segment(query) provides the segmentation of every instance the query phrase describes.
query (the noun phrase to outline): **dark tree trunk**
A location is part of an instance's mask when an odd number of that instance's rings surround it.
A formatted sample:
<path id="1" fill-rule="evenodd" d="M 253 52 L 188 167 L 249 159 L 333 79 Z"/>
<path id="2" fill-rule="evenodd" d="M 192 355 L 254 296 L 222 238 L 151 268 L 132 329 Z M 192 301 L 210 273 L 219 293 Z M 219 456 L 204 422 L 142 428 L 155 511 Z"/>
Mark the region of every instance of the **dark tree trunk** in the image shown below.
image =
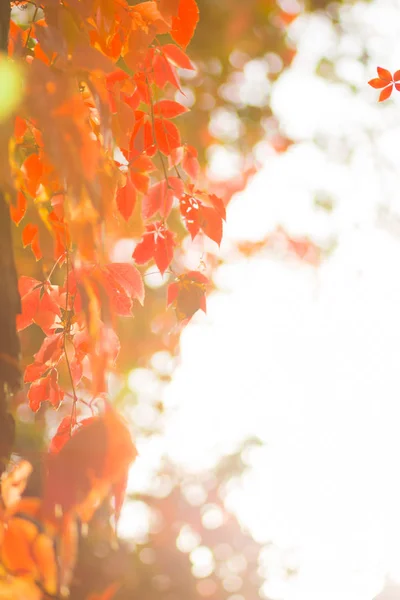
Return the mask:
<path id="1" fill-rule="evenodd" d="M 21 310 L 21 303 L 18 288 L 18 280 L 14 258 L 9 207 L 3 190 L 0 187 L 0 474 L 4 471 L 14 443 L 15 433 L 15 426 L 13 416 L 8 412 L 7 395 L 9 390 L 16 390 L 20 384 L 19 356 L 20 352 L 19 340 L 16 328 L 16 316 Z M 11 7 L 10 0 L 0 0 L 0 52 L 7 54 Z M 0 160 L 7 161 L 8 156 L 1 156 Z"/>

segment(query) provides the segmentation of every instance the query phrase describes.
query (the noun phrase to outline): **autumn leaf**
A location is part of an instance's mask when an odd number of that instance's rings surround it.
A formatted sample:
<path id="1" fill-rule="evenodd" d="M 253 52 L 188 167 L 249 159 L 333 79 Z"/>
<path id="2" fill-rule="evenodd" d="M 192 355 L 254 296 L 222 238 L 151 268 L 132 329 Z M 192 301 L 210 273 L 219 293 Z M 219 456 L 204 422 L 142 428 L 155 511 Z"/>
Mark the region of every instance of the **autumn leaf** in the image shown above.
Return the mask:
<path id="1" fill-rule="evenodd" d="M 75 511 L 85 522 L 90 519 L 93 512 L 110 491 L 114 483 L 120 480 L 136 456 L 136 450 L 126 425 L 120 417 L 110 407 L 104 415 L 94 418 L 86 426 L 78 428 L 76 432 L 69 438 L 58 452 L 48 456 L 43 506 L 45 515 L 52 517 L 58 504 L 64 513 Z"/>
<path id="2" fill-rule="evenodd" d="M 129 174 L 128 174 L 125 185 L 117 190 L 116 199 L 117 206 L 120 213 L 127 222 L 131 216 L 135 206 L 136 200 L 136 190 L 134 186 L 131 178 Z"/>
<path id="3" fill-rule="evenodd" d="M 31 196 L 35 197 L 37 190 L 43 171 L 43 166 L 37 153 L 33 153 L 26 159 L 23 165 L 23 169 L 25 172 L 26 182 L 26 186 L 27 190 Z"/>
<path id="4" fill-rule="evenodd" d="M 225 208 L 221 199 L 215 195 L 208 195 L 198 190 L 193 190 L 192 194 L 184 194 L 180 200 L 180 211 L 192 239 L 202 230 L 207 236 L 219 245 L 221 242 L 223 230 L 222 222 L 225 218 Z"/>
<path id="5" fill-rule="evenodd" d="M 156 84 L 159 88 L 163 89 L 166 84 L 169 83 L 178 90 L 181 90 L 180 86 L 179 79 L 176 72 L 175 66 L 162 54 L 155 54 L 153 61 L 153 65 L 152 76 Z"/>
<path id="6" fill-rule="evenodd" d="M 154 126 L 156 143 L 160 151 L 166 156 L 170 155 L 172 151 L 181 145 L 180 134 L 178 129 L 175 124 L 165 119 L 155 117 L 154 122 Z"/>
<path id="7" fill-rule="evenodd" d="M 142 214 L 144 219 L 148 219 L 158 212 L 163 217 L 168 217 L 173 205 L 174 198 L 179 199 L 183 193 L 184 187 L 182 180 L 176 177 L 170 177 L 166 180 L 163 180 L 153 185 L 143 199 L 142 204 Z"/>
<path id="8" fill-rule="evenodd" d="M 161 100 L 155 103 L 153 108 L 155 115 L 167 118 L 174 118 L 189 111 L 189 109 L 176 101 L 170 100 L 164 99 L 166 100 Z"/>
<path id="9" fill-rule="evenodd" d="M 181 68 L 190 70 L 194 70 L 194 67 L 191 61 L 184 51 L 178 46 L 174 44 L 166 44 L 162 47 L 162 51 L 165 56 L 177 66 Z"/>
<path id="10" fill-rule="evenodd" d="M 151 223 L 146 226 L 146 231 L 142 239 L 135 248 L 132 256 L 137 264 L 145 264 L 153 258 L 162 275 L 170 264 L 173 258 L 173 254 L 175 243 L 173 234 L 161 220 L 155 223 Z"/>
<path id="11" fill-rule="evenodd" d="M 26 212 L 27 204 L 26 198 L 22 191 L 19 191 L 17 195 L 17 201 L 15 207 L 12 203 L 10 206 L 10 214 L 13 221 L 17 226 L 23 218 Z"/>
<path id="12" fill-rule="evenodd" d="M 127 263 L 112 263 L 104 267 L 109 276 L 112 284 L 120 286 L 125 291 L 131 302 L 136 299 L 143 305 L 145 293 L 142 277 L 134 265 Z"/>
<path id="13" fill-rule="evenodd" d="M 30 223 L 25 226 L 25 227 L 22 233 L 22 241 L 24 247 L 30 245 L 33 253 L 37 261 L 42 258 L 42 253 L 40 248 L 39 239 L 39 231 L 38 226 Z"/>
<path id="14" fill-rule="evenodd" d="M 176 281 L 172 283 L 168 286 L 167 299 L 167 306 L 172 305 L 175 310 L 178 320 L 183 321 L 190 320 L 195 313 L 200 309 L 206 312 L 206 303 L 205 294 L 209 281 L 204 275 L 197 271 L 190 271 L 178 277 Z"/>
<path id="15" fill-rule="evenodd" d="M 197 4 L 195 0 L 180 0 L 180 2 L 177 16 L 172 18 L 172 23 L 171 36 L 178 44 L 184 48 L 186 48 L 192 38 L 199 19 L 199 12 Z"/>
<path id="16" fill-rule="evenodd" d="M 378 78 L 371 79 L 368 83 L 372 88 L 379 89 L 383 88 L 379 96 L 379 102 L 383 101 L 387 99 L 391 96 L 393 89 L 393 85 L 400 92 L 400 70 L 396 71 L 393 75 L 388 70 L 381 67 L 377 67 Z"/>
<path id="17" fill-rule="evenodd" d="M 54 408 L 58 408 L 64 396 L 64 391 L 58 386 L 58 373 L 56 369 L 52 369 L 49 374 L 33 382 L 31 385 L 27 395 L 31 409 L 35 412 L 37 412 L 44 401 L 48 401 Z"/>
<path id="18" fill-rule="evenodd" d="M 43 284 L 39 281 L 31 277 L 21 276 L 18 282 L 18 288 L 21 299 L 22 309 L 21 314 L 17 315 L 17 330 L 20 331 L 31 325 L 39 307 L 40 297 L 40 290 Z"/>
<path id="19" fill-rule="evenodd" d="M 189 145 L 185 145 L 184 151 L 184 155 L 182 161 L 182 166 L 186 173 L 190 176 L 193 181 L 196 181 L 199 175 L 200 169 L 200 165 L 197 157 L 198 155 L 197 150 L 193 147 Z"/>

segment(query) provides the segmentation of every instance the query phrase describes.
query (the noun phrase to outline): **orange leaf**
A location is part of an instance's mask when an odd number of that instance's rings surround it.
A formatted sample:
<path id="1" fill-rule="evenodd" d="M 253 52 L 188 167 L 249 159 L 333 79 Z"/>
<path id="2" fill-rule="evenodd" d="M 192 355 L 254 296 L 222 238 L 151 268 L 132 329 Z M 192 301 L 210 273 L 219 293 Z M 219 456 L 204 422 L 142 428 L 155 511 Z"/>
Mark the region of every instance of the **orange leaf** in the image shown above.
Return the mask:
<path id="1" fill-rule="evenodd" d="M 397 70 L 393 75 L 393 80 L 396 82 L 400 80 L 400 70 Z"/>
<path id="2" fill-rule="evenodd" d="M 109 492 L 113 484 L 121 480 L 122 476 L 127 472 L 130 464 L 136 457 L 136 450 L 127 427 L 123 421 L 112 409 L 108 408 L 106 414 L 93 418 L 85 427 L 80 427 L 72 437 L 68 439 L 59 452 L 48 456 L 47 473 L 44 488 L 44 514 L 53 517 L 56 506 L 60 505 L 64 514 L 74 511 L 86 521 L 91 518 L 92 513 Z"/>
<path id="3" fill-rule="evenodd" d="M 392 80 L 392 76 L 390 72 L 390 71 L 381 67 L 377 67 L 377 71 L 380 79 L 386 80 L 387 82 L 391 82 Z"/>
<path id="4" fill-rule="evenodd" d="M 21 314 L 17 315 L 17 330 L 20 331 L 31 325 L 36 314 L 39 308 L 40 298 L 40 292 L 42 285 L 40 281 L 29 277 L 21 276 L 18 282 L 18 288 L 21 298 L 22 309 Z"/>
<path id="5" fill-rule="evenodd" d="M 58 408 L 64 396 L 64 392 L 60 388 L 58 384 L 58 374 L 56 369 L 52 369 L 49 374 L 33 382 L 31 385 L 27 395 L 29 400 L 29 405 L 34 412 L 37 412 L 44 401 L 48 401 L 52 404 L 54 408 Z"/>
<path id="6" fill-rule="evenodd" d="M 18 142 L 21 141 L 27 129 L 27 124 L 25 120 L 18 116 L 15 117 L 14 133 L 15 137 Z"/>
<path id="7" fill-rule="evenodd" d="M 182 166 L 185 171 L 193 180 L 197 179 L 200 171 L 200 167 L 199 162 L 197 158 L 197 150 L 193 147 L 188 144 L 185 148 L 184 156 L 182 162 Z"/>
<path id="8" fill-rule="evenodd" d="M 375 79 L 371 79 L 368 83 L 370 86 L 376 89 L 379 89 L 387 86 L 388 84 L 388 82 L 379 78 L 373 78 Z"/>
<path id="9" fill-rule="evenodd" d="M 180 133 L 177 127 L 171 122 L 165 119 L 155 118 L 154 121 L 154 126 L 156 141 L 157 146 L 162 153 L 168 156 L 173 150 L 181 145 Z"/>
<path id="10" fill-rule="evenodd" d="M 197 4 L 195 0 L 181 0 L 179 6 L 178 15 L 172 19 L 172 23 L 171 36 L 178 44 L 184 48 L 186 48 L 190 41 L 194 33 L 199 17 L 199 12 Z"/>
<path id="11" fill-rule="evenodd" d="M 173 259 L 173 251 L 175 244 L 174 239 L 174 235 L 165 225 L 161 220 L 155 223 L 151 223 L 146 226 L 146 231 L 142 239 L 136 246 L 132 255 L 133 259 L 139 264 L 145 264 L 153 257 L 162 275 Z"/>
<path id="12" fill-rule="evenodd" d="M 208 237 L 220 245 L 222 237 L 222 219 L 215 209 L 207 206 L 202 206 L 201 211 L 201 222 L 200 224 L 203 231 Z"/>
<path id="13" fill-rule="evenodd" d="M 39 239 L 38 226 L 30 223 L 25 226 L 22 235 L 22 240 L 24 248 L 25 247 L 31 244 L 31 248 L 36 260 L 42 259 L 42 255 L 39 243 Z"/>
<path id="14" fill-rule="evenodd" d="M 160 116 L 167 118 L 174 118 L 189 111 L 189 109 L 181 104 L 175 101 L 165 99 L 158 102 L 154 104 L 154 111 L 155 115 Z"/>
<path id="15" fill-rule="evenodd" d="M 134 265 L 127 263 L 111 263 L 105 267 L 107 271 L 112 277 L 114 282 L 121 286 L 125 291 L 131 300 L 136 298 L 143 306 L 145 292 L 142 277 L 138 270 Z"/>
<path id="16" fill-rule="evenodd" d="M 27 182 L 26 183 L 27 189 L 30 195 L 35 197 L 37 189 L 43 170 L 43 166 L 37 154 L 31 154 L 25 161 L 23 165 L 26 175 Z"/>
<path id="17" fill-rule="evenodd" d="M 14 223 L 18 225 L 24 216 L 27 208 L 27 202 L 25 196 L 20 190 L 17 195 L 17 201 L 16 206 L 10 204 L 10 212 L 11 218 Z"/>
<path id="18" fill-rule="evenodd" d="M 379 102 L 381 102 L 389 98 L 391 95 L 393 89 L 393 85 L 390 85 L 381 91 L 379 98 Z"/>
<path id="19" fill-rule="evenodd" d="M 172 84 L 176 89 L 180 90 L 179 80 L 177 76 L 175 67 L 162 55 L 156 54 L 153 61 L 153 74 L 155 82 L 159 88 L 163 88 L 168 82 Z"/>
<path id="20" fill-rule="evenodd" d="M 190 320 L 197 310 L 201 309 L 206 312 L 205 292 L 209 281 L 203 274 L 196 271 L 190 271 L 180 276 L 174 283 L 168 285 L 167 300 L 167 306 L 172 304 L 175 309 L 177 317 L 180 321 Z"/>
<path id="21" fill-rule="evenodd" d="M 142 212 L 143 218 L 147 220 L 159 211 L 161 206 L 167 202 L 167 185 L 165 180 L 161 180 L 163 181 L 158 182 L 149 188 L 148 193 L 143 197 L 142 204 Z"/>
<path id="22" fill-rule="evenodd" d="M 136 191 L 131 178 L 129 174 L 126 181 L 126 185 L 122 187 L 117 190 L 116 199 L 117 206 L 120 213 L 126 221 L 128 221 L 134 209 L 136 202 Z"/>
<path id="23" fill-rule="evenodd" d="M 194 70 L 194 67 L 189 58 L 183 50 L 179 47 L 173 44 L 167 44 L 162 47 L 162 51 L 167 58 L 174 63 L 178 67 L 190 70 Z"/>

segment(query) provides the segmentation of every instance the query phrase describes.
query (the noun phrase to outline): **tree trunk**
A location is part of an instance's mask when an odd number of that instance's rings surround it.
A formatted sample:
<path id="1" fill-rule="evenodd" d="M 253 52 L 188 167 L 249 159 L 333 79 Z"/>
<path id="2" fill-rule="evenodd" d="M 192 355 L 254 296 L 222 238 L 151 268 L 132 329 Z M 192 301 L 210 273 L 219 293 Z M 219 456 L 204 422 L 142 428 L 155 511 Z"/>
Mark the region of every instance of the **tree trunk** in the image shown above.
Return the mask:
<path id="1" fill-rule="evenodd" d="M 10 213 L 8 204 L 3 190 L 0 187 L 0 474 L 4 471 L 14 444 L 15 432 L 15 424 L 12 415 L 8 412 L 7 399 L 8 391 L 18 389 L 21 377 L 19 362 L 20 348 L 18 334 L 16 328 L 16 315 L 21 312 L 21 303 L 18 288 L 18 279 L 15 264 L 12 239 Z M 11 8 L 10 0 L 0 0 L 0 53 L 7 53 Z M 0 160 L 8 160 L 8 157 L 4 156 Z"/>

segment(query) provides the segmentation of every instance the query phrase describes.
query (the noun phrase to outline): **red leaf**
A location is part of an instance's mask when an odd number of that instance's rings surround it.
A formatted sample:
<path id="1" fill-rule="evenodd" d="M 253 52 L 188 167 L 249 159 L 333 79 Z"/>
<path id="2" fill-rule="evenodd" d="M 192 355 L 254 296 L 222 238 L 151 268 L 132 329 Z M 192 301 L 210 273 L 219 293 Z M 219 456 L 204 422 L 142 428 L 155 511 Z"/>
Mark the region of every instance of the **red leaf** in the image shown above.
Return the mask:
<path id="1" fill-rule="evenodd" d="M 48 400 L 54 408 L 58 408 L 64 396 L 64 392 L 61 389 L 58 384 L 58 373 L 56 369 L 52 369 L 50 376 L 50 380 L 49 395 Z"/>
<path id="2" fill-rule="evenodd" d="M 63 352 L 62 346 L 63 338 L 63 334 L 58 332 L 57 334 L 53 334 L 45 338 L 43 341 L 39 351 L 35 355 L 35 362 L 38 363 L 57 362 L 61 356 Z"/>
<path id="3" fill-rule="evenodd" d="M 22 310 L 22 314 L 17 315 L 17 330 L 20 331 L 31 325 L 36 314 L 39 308 L 41 284 L 38 280 L 28 277 L 21 276 L 19 280 L 18 285 L 19 291 L 21 298 Z"/>
<path id="4" fill-rule="evenodd" d="M 186 226 L 193 240 L 196 235 L 199 231 L 200 227 L 200 217 L 201 203 L 194 198 L 187 194 L 185 194 L 180 201 L 180 211 L 185 221 Z"/>
<path id="5" fill-rule="evenodd" d="M 163 52 L 167 57 L 167 58 L 177 65 L 178 67 L 190 70 L 194 70 L 195 68 L 191 62 L 189 58 L 183 50 L 177 46 L 173 44 L 167 44 L 162 47 Z"/>
<path id="6" fill-rule="evenodd" d="M 110 408 L 103 416 L 94 418 L 86 425 L 78 428 L 57 453 L 49 456 L 46 472 L 43 506 L 45 516 L 54 517 L 55 506 L 59 504 L 65 514 L 72 510 L 76 512 L 83 522 L 87 522 L 98 505 L 111 490 L 113 485 L 124 477 L 131 463 L 136 456 L 136 450 L 132 442 L 130 434 L 125 424 Z"/>
<path id="7" fill-rule="evenodd" d="M 154 226 L 151 224 L 145 228 L 149 231 L 144 234 L 142 239 L 136 246 L 133 252 L 132 257 L 137 264 L 144 264 L 148 262 L 153 256 L 154 252 Z"/>
<path id="8" fill-rule="evenodd" d="M 184 185 L 183 181 L 179 177 L 171 176 L 172 177 L 168 177 L 168 183 L 170 190 L 171 195 L 179 200 L 183 196 L 184 192 Z"/>
<path id="9" fill-rule="evenodd" d="M 58 453 L 61 449 L 71 436 L 73 429 L 76 425 L 76 420 L 71 418 L 71 416 L 65 416 L 62 420 L 57 430 L 50 443 L 49 450 L 50 453 Z"/>
<path id="10" fill-rule="evenodd" d="M 145 292 L 142 277 L 141 275 L 134 265 L 127 263 L 112 263 L 106 266 L 108 273 L 110 273 L 114 281 L 122 287 L 131 299 L 137 299 L 143 306 Z"/>
<path id="11" fill-rule="evenodd" d="M 174 118 L 189 111 L 189 109 L 181 104 L 175 101 L 166 99 L 158 102 L 154 104 L 154 111 L 155 115 L 160 116 L 167 118 Z"/>
<path id="12" fill-rule="evenodd" d="M 128 221 L 134 209 L 136 201 L 136 191 L 131 179 L 130 175 L 127 175 L 126 185 L 122 187 L 117 190 L 116 199 L 117 206 L 119 211 L 125 220 Z"/>
<path id="13" fill-rule="evenodd" d="M 172 23 L 171 36 L 178 44 L 184 48 L 186 48 L 190 41 L 194 33 L 199 17 L 199 11 L 195 0 L 181 0 L 179 6 L 178 15 L 172 19 Z"/>
<path id="14" fill-rule="evenodd" d="M 156 143 L 160 151 L 167 156 L 176 148 L 181 145 L 180 134 L 178 128 L 171 122 L 165 119 L 155 118 L 154 121 L 154 127 L 155 131 Z"/>
<path id="15" fill-rule="evenodd" d="M 161 207 L 166 203 L 167 199 L 167 185 L 165 179 L 151 186 L 147 194 L 143 197 L 142 204 L 142 212 L 143 218 L 147 220 L 159 211 Z"/>
<path id="16" fill-rule="evenodd" d="M 382 90 L 379 97 L 379 102 L 381 102 L 389 98 L 391 95 L 393 88 L 393 84 Z"/>
<path id="17" fill-rule="evenodd" d="M 148 219 L 158 212 L 159 212 L 162 217 L 167 218 L 172 208 L 174 197 L 179 198 L 183 192 L 183 181 L 176 177 L 168 177 L 168 183 L 164 180 L 153 185 L 149 190 L 147 195 L 143 198 L 142 205 L 142 214 L 144 219 Z"/>
<path id="18" fill-rule="evenodd" d="M 173 232 L 169 231 L 161 220 L 155 223 L 151 223 L 146 226 L 146 232 L 141 240 L 136 246 L 132 256 L 135 261 L 139 264 L 144 264 L 153 258 L 162 275 L 166 271 L 173 258 L 173 249 L 175 245 Z"/>
<path id="19" fill-rule="evenodd" d="M 386 87 L 388 84 L 388 82 L 379 78 L 374 78 L 369 81 L 368 84 L 375 89 L 378 89 Z"/>
<path id="20" fill-rule="evenodd" d="M 215 209 L 224 221 L 226 218 L 226 209 L 224 204 L 221 198 L 214 194 L 209 194 L 208 196 L 209 200 L 212 204 Z"/>
<path id="21" fill-rule="evenodd" d="M 184 156 L 182 162 L 182 166 L 185 171 L 193 180 L 197 180 L 200 171 L 200 167 L 199 162 L 197 158 L 197 150 L 188 144 L 185 148 Z"/>
<path id="22" fill-rule="evenodd" d="M 25 196 L 20 190 L 17 195 L 17 201 L 16 206 L 10 204 L 10 212 L 11 218 L 14 223 L 18 225 L 24 216 L 27 208 L 27 202 Z"/>
<path id="23" fill-rule="evenodd" d="M 386 80 L 388 83 L 392 81 L 392 76 L 390 72 L 390 71 L 381 67 L 377 67 L 377 71 L 380 79 Z"/>
<path id="24" fill-rule="evenodd" d="M 34 381 L 31 385 L 27 395 L 29 402 L 30 407 L 35 413 L 40 409 L 41 403 L 47 400 L 49 396 L 50 378 L 49 374 L 47 376 L 38 380 Z"/>
<path id="25" fill-rule="evenodd" d="M 40 300 L 38 309 L 34 317 L 35 323 L 41 327 L 48 336 L 54 329 L 57 322 L 58 326 L 60 323 L 61 312 L 60 307 L 53 294 L 58 293 L 58 287 L 54 290 L 47 286 L 46 289 Z"/>
<path id="26" fill-rule="evenodd" d="M 47 365 L 35 362 L 27 366 L 25 370 L 24 377 L 24 383 L 32 382 L 40 378 L 49 367 Z"/>
<path id="27" fill-rule="evenodd" d="M 160 271 L 162 275 L 171 263 L 173 258 L 175 242 L 174 241 L 174 234 L 170 231 L 164 226 L 160 226 L 155 236 L 155 246 L 154 257 L 156 264 Z"/>
<path id="28" fill-rule="evenodd" d="M 41 250 L 39 245 L 39 241 L 38 226 L 30 223 L 25 226 L 22 234 L 22 238 L 23 246 L 31 245 L 31 249 L 37 261 L 38 260 L 43 257 L 42 256 Z"/>
<path id="29" fill-rule="evenodd" d="M 168 289 L 168 294 L 167 305 L 173 304 L 177 317 L 180 321 L 190 320 L 197 310 L 201 309 L 206 312 L 205 294 L 208 280 L 204 275 L 196 271 L 190 271 L 178 277 L 177 281 L 170 285 Z"/>
<path id="30" fill-rule="evenodd" d="M 153 74 L 155 82 L 158 87 L 163 88 L 168 82 L 172 84 L 176 89 L 180 90 L 180 86 L 178 78 L 175 69 L 163 55 L 156 54 L 153 61 Z"/>
<path id="31" fill-rule="evenodd" d="M 37 189 L 43 170 L 43 166 L 37 154 L 31 154 L 25 161 L 23 165 L 24 170 L 26 174 L 26 186 L 28 191 L 31 196 L 35 197 Z"/>
<path id="32" fill-rule="evenodd" d="M 396 82 L 400 80 L 400 70 L 397 70 L 393 75 L 393 80 Z"/>
<path id="33" fill-rule="evenodd" d="M 201 221 L 200 225 L 205 234 L 219 245 L 220 245 L 222 237 L 222 218 L 212 207 L 202 206 L 201 211 Z"/>
<path id="34" fill-rule="evenodd" d="M 14 134 L 17 142 L 18 142 L 22 141 L 22 139 L 27 129 L 27 124 L 25 120 L 18 116 L 15 117 Z"/>

